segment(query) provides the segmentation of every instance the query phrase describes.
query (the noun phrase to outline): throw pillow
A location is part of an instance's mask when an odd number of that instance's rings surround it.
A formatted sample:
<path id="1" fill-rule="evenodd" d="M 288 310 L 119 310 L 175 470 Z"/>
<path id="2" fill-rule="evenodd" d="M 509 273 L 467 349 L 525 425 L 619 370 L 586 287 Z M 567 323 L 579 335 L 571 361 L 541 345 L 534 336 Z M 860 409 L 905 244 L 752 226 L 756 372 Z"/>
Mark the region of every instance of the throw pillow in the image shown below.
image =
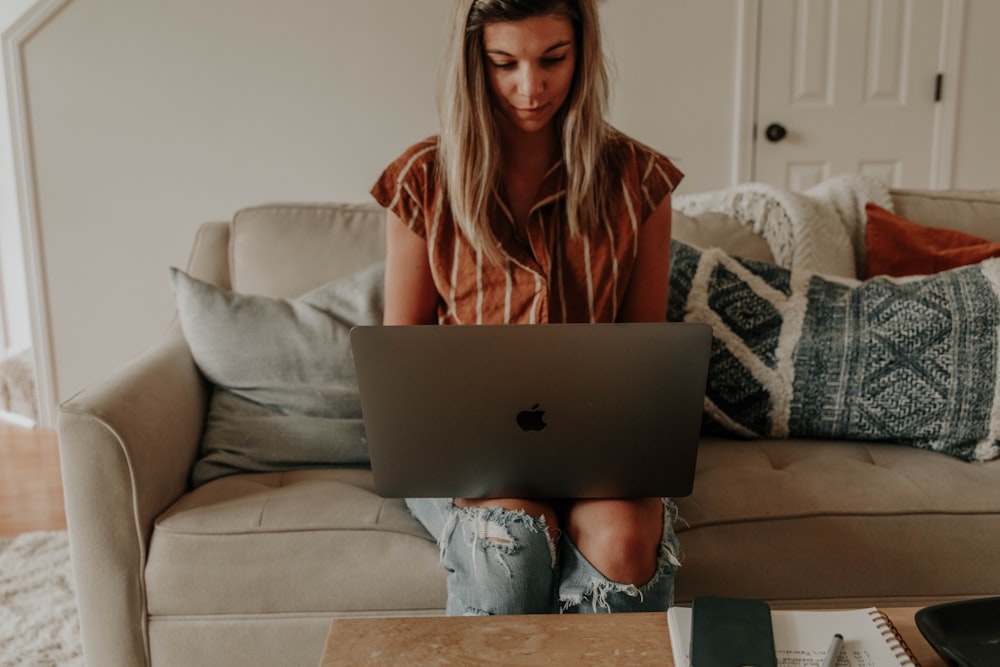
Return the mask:
<path id="1" fill-rule="evenodd" d="M 172 281 L 181 325 L 197 365 L 214 387 L 199 459 L 193 468 L 192 481 L 195 487 L 215 478 L 238 472 L 263 472 L 336 464 L 368 464 L 368 454 L 349 336 L 352 326 L 382 323 L 384 265 L 379 264 L 290 300 L 227 292 L 172 268 Z"/>
<path id="2" fill-rule="evenodd" d="M 796 437 L 898 442 L 980 462 L 1000 457 L 1000 404 L 998 376 L 998 336 L 1000 332 L 1000 259 L 907 281 L 876 278 L 862 282 L 788 270 L 771 264 L 732 257 L 717 248 L 703 252 L 676 241 L 673 245 L 668 320 L 705 322 L 713 326 L 714 336 L 705 405 L 706 426 L 749 437 Z"/>
<path id="3" fill-rule="evenodd" d="M 878 275 L 900 276 L 923 275 L 977 263 L 989 258 L 1000 257 L 1000 242 L 994 242 L 958 231 L 924 226 L 892 213 L 870 202 L 866 207 L 867 221 L 865 233 L 866 253 L 866 276 L 870 277 Z"/>

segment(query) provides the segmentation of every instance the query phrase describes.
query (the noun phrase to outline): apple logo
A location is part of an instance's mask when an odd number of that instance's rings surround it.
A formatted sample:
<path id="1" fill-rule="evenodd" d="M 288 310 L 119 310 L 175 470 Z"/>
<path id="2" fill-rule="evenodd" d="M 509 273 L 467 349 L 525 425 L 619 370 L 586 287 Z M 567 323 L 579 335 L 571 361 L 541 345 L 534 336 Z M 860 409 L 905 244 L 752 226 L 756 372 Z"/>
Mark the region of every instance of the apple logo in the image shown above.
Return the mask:
<path id="1" fill-rule="evenodd" d="M 535 403 L 530 410 L 524 410 L 519 412 L 516 417 L 517 423 L 522 430 L 527 431 L 541 431 L 548 425 L 544 420 L 545 411 L 539 409 L 539 404 Z"/>

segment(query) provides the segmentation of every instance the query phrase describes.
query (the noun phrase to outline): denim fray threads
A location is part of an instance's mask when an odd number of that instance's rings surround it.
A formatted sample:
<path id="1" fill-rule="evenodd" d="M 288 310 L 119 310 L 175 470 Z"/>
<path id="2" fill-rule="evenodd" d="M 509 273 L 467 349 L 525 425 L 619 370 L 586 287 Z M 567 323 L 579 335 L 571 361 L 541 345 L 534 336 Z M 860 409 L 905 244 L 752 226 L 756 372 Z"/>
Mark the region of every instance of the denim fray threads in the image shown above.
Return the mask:
<path id="1" fill-rule="evenodd" d="M 680 564 L 680 551 L 672 525 L 678 521 L 676 506 L 668 499 L 664 499 L 664 523 L 656 569 L 650 580 L 641 585 L 617 583 L 608 579 L 592 566 L 565 534 L 552 536 L 543 518 L 500 508 L 456 507 L 451 499 L 406 499 L 411 512 L 438 540 L 441 563 L 448 573 L 448 614 L 547 613 L 602 613 L 622 611 L 659 611 L 672 604 L 674 574 Z"/>

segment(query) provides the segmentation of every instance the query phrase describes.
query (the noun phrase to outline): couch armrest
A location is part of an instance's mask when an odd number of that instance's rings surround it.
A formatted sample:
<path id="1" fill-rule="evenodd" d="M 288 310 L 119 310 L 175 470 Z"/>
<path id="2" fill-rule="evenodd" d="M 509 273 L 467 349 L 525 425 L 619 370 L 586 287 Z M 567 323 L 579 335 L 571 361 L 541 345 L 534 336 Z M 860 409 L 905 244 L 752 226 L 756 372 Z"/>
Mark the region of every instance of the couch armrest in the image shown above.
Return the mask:
<path id="1" fill-rule="evenodd" d="M 179 325 L 175 321 L 164 341 L 107 379 L 88 388 L 62 405 L 58 420 L 59 444 L 70 543 L 84 652 L 87 665 L 147 665 L 149 658 L 145 591 L 143 574 L 154 520 L 188 489 L 188 476 L 197 455 L 210 389 L 195 365 Z"/>

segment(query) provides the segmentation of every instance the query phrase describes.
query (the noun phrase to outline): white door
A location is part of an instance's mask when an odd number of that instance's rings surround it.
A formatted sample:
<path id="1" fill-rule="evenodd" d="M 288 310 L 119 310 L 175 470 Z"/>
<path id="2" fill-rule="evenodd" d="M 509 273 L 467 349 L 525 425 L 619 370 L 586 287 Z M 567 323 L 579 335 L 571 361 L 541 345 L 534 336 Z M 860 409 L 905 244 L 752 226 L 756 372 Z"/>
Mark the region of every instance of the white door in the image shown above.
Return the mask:
<path id="1" fill-rule="evenodd" d="M 805 189 L 832 175 L 858 172 L 875 176 L 894 187 L 930 187 L 939 60 L 944 20 L 944 0 L 761 0 L 754 180 L 799 190 Z"/>

